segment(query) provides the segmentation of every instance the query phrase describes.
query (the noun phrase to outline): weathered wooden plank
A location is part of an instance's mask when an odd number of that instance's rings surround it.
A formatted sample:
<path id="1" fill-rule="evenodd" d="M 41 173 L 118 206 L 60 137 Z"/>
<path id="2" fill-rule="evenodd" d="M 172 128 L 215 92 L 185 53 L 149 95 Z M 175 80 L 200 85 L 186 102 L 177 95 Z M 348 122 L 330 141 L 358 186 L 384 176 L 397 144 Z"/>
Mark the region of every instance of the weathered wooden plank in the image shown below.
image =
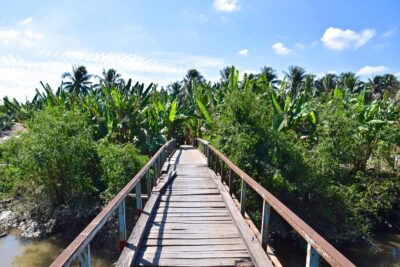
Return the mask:
<path id="1" fill-rule="evenodd" d="M 165 216 L 167 217 L 161 216 L 158 216 L 151 218 L 152 223 L 153 222 L 162 222 L 160 221 L 167 222 L 181 222 L 179 221 L 188 222 L 192 222 L 199 221 L 203 222 L 222 221 L 228 221 L 233 222 L 230 216 L 207 217 L 198 217 L 200 216 L 194 217 L 171 217 Z"/>
<path id="2" fill-rule="evenodd" d="M 241 258 L 227 258 L 205 259 L 201 259 L 203 260 L 195 259 L 172 259 L 156 258 L 151 261 L 145 259 L 141 259 L 138 261 L 138 265 L 141 266 L 178 266 L 195 266 L 199 267 L 208 266 L 206 267 L 213 266 L 236 266 L 239 261 L 240 263 Z M 247 259 L 247 258 L 243 258 L 242 261 L 248 260 Z"/>
<path id="3" fill-rule="evenodd" d="M 172 232 L 151 232 L 146 234 L 146 237 L 149 239 L 162 237 L 163 238 L 188 239 L 187 238 L 201 239 L 204 238 L 206 239 L 213 238 L 238 238 L 240 237 L 238 233 L 219 233 L 221 232 L 211 233 L 207 232 L 203 233 L 183 233 L 174 231 Z"/>
<path id="4" fill-rule="evenodd" d="M 247 247 L 243 244 L 237 244 L 233 245 L 214 245 L 210 246 L 206 245 L 190 246 L 166 246 L 161 249 L 159 247 L 153 246 L 143 246 L 143 253 L 149 253 L 158 251 L 162 250 L 164 252 L 202 252 L 223 251 L 246 251 Z"/>
<path id="5" fill-rule="evenodd" d="M 221 201 L 219 202 L 191 202 L 193 203 L 187 202 L 160 202 L 158 205 L 158 207 L 163 208 L 165 207 L 170 208 L 223 208 L 227 205 L 223 204 L 225 203 Z"/>
<path id="6" fill-rule="evenodd" d="M 227 250 L 229 251 L 219 251 L 197 252 L 192 252 L 188 253 L 182 252 L 163 252 L 165 251 L 156 252 L 148 253 L 150 252 L 140 254 L 139 258 L 140 257 L 144 259 L 151 260 L 158 257 L 158 258 L 175 259 L 198 259 L 221 258 L 249 258 L 249 254 L 245 251 L 231 251 Z"/>
<path id="7" fill-rule="evenodd" d="M 215 229 L 219 229 L 223 231 L 227 231 L 231 230 L 236 229 L 234 225 L 232 224 L 228 225 L 220 223 L 215 222 L 215 223 L 202 224 L 196 223 L 198 224 L 175 223 L 153 223 L 149 222 L 149 227 L 153 228 L 170 229 L 178 229 L 176 230 L 185 229 L 210 229 L 208 230 Z"/>
<path id="8" fill-rule="evenodd" d="M 164 217 L 169 218 L 174 217 L 196 217 L 207 218 L 211 217 L 228 216 L 230 217 L 230 214 L 226 211 L 221 212 L 217 211 L 215 212 L 207 212 L 189 213 L 184 212 L 176 213 L 165 213 L 165 216 L 164 215 L 164 213 L 155 213 L 157 217 Z"/>
<path id="9" fill-rule="evenodd" d="M 232 233 L 236 234 L 239 232 L 235 229 L 227 232 L 221 231 L 221 229 L 209 229 L 205 228 L 195 229 L 166 229 L 152 228 L 148 228 L 147 230 L 146 228 L 146 233 L 153 234 L 158 234 L 160 235 L 165 233 L 184 234 L 204 234 L 208 233 L 213 235 L 216 234 L 225 234 Z"/>
<path id="10" fill-rule="evenodd" d="M 163 237 L 156 239 L 145 239 L 146 246 L 178 246 L 176 245 L 184 246 L 188 246 L 209 245 L 228 245 L 243 244 L 243 242 L 241 238 L 224 238 L 218 239 L 214 238 L 204 239 L 195 239 L 191 238 L 187 239 L 166 239 Z"/>
<path id="11" fill-rule="evenodd" d="M 180 213 L 199 213 L 218 212 L 222 212 L 220 213 L 226 212 L 226 209 L 220 208 L 179 208 L 175 208 L 171 207 L 167 209 L 160 209 L 155 212 L 157 214 L 167 214 Z"/>

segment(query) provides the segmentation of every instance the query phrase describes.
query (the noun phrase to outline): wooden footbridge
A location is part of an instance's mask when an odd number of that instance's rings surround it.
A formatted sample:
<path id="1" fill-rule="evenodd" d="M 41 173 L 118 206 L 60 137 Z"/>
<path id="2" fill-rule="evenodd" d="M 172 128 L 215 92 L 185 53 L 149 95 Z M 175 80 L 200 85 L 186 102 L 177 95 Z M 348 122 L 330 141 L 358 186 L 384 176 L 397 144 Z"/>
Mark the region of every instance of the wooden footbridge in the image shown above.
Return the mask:
<path id="1" fill-rule="evenodd" d="M 272 211 L 281 216 L 307 242 L 307 255 L 303 265 L 315 267 L 323 262 L 333 266 L 354 266 L 352 263 L 268 191 L 236 166 L 220 152 L 204 140 L 197 138 L 192 146 L 181 146 L 177 148 L 176 140 L 171 140 L 163 146 L 142 169 L 115 197 L 102 211 L 58 257 L 50 266 L 71 266 L 75 261 L 81 266 L 91 266 L 90 257 L 90 242 L 105 224 L 117 213 L 121 256 L 115 266 L 282 266 L 268 245 L 269 221 Z M 246 198 L 251 190 L 259 195 L 263 201 L 261 226 L 259 230 L 246 214 Z M 135 224 L 128 239 L 127 235 L 125 203 L 128 196 L 132 196 L 131 192 L 134 192 L 137 215 Z M 235 192 L 240 194 L 238 201 L 235 197 Z M 241 188 L 234 188 L 239 183 Z M 147 195 L 141 193 L 145 191 Z"/>

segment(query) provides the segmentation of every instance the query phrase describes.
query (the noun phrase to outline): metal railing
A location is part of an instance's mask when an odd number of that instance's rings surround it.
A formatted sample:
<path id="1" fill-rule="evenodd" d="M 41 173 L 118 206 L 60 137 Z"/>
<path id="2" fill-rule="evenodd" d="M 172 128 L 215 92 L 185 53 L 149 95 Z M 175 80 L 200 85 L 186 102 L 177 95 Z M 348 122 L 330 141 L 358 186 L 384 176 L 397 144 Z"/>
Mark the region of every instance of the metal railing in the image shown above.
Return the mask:
<path id="1" fill-rule="evenodd" d="M 319 266 L 321 256 L 332 266 L 343 266 L 350 267 L 355 265 L 350 261 L 293 212 L 268 191 L 233 163 L 219 151 L 205 140 L 196 137 L 194 144 L 196 148 L 201 143 L 203 153 L 207 159 L 207 165 L 217 173 L 218 161 L 220 161 L 220 170 L 221 178 L 223 178 L 224 163 L 228 168 L 228 177 L 227 185 L 231 196 L 233 193 L 233 182 L 232 171 L 241 178 L 240 201 L 240 210 L 243 216 L 246 208 L 246 193 L 249 187 L 255 191 L 263 200 L 262 220 L 260 229 L 261 235 L 261 244 L 264 248 L 268 242 L 269 225 L 272 209 L 284 219 L 300 236 L 304 238 L 307 243 L 306 267 L 313 267 Z"/>
<path id="2" fill-rule="evenodd" d="M 93 238 L 113 215 L 116 210 L 118 215 L 119 241 L 119 247 L 121 252 L 126 243 L 127 237 L 126 223 L 125 200 L 133 189 L 135 189 L 136 207 L 139 216 L 142 209 L 141 180 L 144 176 L 146 179 L 147 194 L 150 196 L 152 189 L 152 184 L 151 169 L 153 169 L 153 182 L 154 184 L 161 173 L 162 167 L 167 159 L 176 149 L 176 140 L 171 140 L 163 145 L 157 152 L 146 164 L 129 182 L 107 205 L 92 221 L 56 259 L 51 265 L 52 267 L 65 266 L 70 266 L 78 258 L 80 266 L 88 267 L 91 265 L 90 260 L 90 243 Z"/>

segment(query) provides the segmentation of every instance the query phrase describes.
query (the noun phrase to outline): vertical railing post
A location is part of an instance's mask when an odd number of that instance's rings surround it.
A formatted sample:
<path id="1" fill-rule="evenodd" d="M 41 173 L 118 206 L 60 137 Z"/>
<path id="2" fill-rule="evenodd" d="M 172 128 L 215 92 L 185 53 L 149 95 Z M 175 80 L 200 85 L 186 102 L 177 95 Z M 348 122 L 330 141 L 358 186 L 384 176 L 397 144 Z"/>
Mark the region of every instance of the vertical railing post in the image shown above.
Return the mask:
<path id="1" fill-rule="evenodd" d="M 90 245 L 90 242 L 78 256 L 79 264 L 80 267 L 90 267 L 91 265 Z"/>
<path id="2" fill-rule="evenodd" d="M 137 216 L 139 217 L 142 211 L 142 207 L 141 190 L 141 181 L 139 180 L 136 185 L 135 189 L 136 197 L 136 208 Z"/>
<path id="3" fill-rule="evenodd" d="M 224 164 L 223 166 L 224 162 L 221 158 L 221 162 L 220 171 L 221 180 L 222 182 L 224 177 L 223 176 L 224 168 L 223 169 Z"/>
<path id="4" fill-rule="evenodd" d="M 206 145 L 206 153 L 207 161 L 207 165 L 210 166 L 210 156 L 209 149 L 209 145 Z"/>
<path id="5" fill-rule="evenodd" d="M 150 171 L 150 167 L 146 172 L 146 179 L 147 191 L 148 199 L 150 198 L 151 192 L 151 182 Z"/>
<path id="6" fill-rule="evenodd" d="M 154 177 L 154 182 L 156 185 L 157 181 L 157 177 L 158 178 L 156 169 L 156 165 L 155 160 L 152 165 L 153 169 Z"/>
<path id="7" fill-rule="evenodd" d="M 228 180 L 229 194 L 232 195 L 233 187 L 232 172 L 231 168 L 229 166 L 228 169 L 229 167 L 228 176 Z"/>
<path id="8" fill-rule="evenodd" d="M 121 253 L 124 247 L 125 247 L 126 241 L 126 214 L 125 205 L 125 201 L 124 199 L 118 207 L 118 216 L 119 234 L 119 249 Z"/>
<path id="9" fill-rule="evenodd" d="M 317 251 L 308 243 L 307 246 L 307 254 L 306 263 L 306 267 L 318 267 L 319 265 L 319 259 L 320 257 Z"/>
<path id="10" fill-rule="evenodd" d="M 240 211 L 243 216 L 245 213 L 245 209 L 246 205 L 245 205 L 246 200 L 246 196 L 247 186 L 246 182 L 242 179 L 241 192 L 240 210 Z"/>
<path id="11" fill-rule="evenodd" d="M 261 243 L 262 247 L 266 247 L 266 246 L 268 242 L 269 227 L 271 207 L 264 199 L 263 204 L 262 220 L 261 229 Z"/>

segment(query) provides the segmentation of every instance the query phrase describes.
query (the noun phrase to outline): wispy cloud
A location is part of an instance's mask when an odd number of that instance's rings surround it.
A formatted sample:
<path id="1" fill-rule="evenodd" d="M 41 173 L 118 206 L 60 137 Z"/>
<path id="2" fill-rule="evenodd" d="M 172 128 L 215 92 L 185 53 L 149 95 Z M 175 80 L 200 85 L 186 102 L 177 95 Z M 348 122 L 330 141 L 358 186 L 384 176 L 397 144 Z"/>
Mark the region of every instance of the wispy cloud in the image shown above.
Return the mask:
<path id="1" fill-rule="evenodd" d="M 338 28 L 330 27 L 325 30 L 321 40 L 327 48 L 335 50 L 342 50 L 350 48 L 358 48 L 363 45 L 367 43 L 375 34 L 375 30 L 371 29 L 366 29 L 358 33 L 354 31 L 349 29 L 345 30 Z"/>
<path id="2" fill-rule="evenodd" d="M 249 55 L 248 54 L 248 49 L 243 49 L 239 51 L 238 54 L 238 55 L 243 56 Z"/>
<path id="3" fill-rule="evenodd" d="M 301 43 L 296 43 L 295 46 L 296 48 L 302 50 L 306 48 L 306 45 L 305 45 Z"/>
<path id="4" fill-rule="evenodd" d="M 387 38 L 392 37 L 395 33 L 397 29 L 395 28 L 393 28 L 383 33 L 382 36 Z"/>
<path id="5" fill-rule="evenodd" d="M 90 73 L 96 74 L 100 74 L 103 68 L 115 68 L 126 78 L 132 78 L 146 83 L 155 82 L 161 85 L 165 85 L 171 82 L 182 78 L 188 69 L 195 68 L 203 72 L 208 71 L 216 72 L 225 65 L 224 59 L 197 55 L 177 53 L 153 53 L 141 54 L 106 52 L 94 52 L 78 50 L 67 50 L 63 51 L 41 51 L 31 55 L 31 57 L 25 56 L 19 56 L 11 53 L 7 54 L 0 54 L 0 80 L 0 98 L 8 95 L 12 97 L 16 97 L 22 100 L 25 96 L 32 97 L 34 93 L 33 89 L 39 85 L 39 81 L 49 82 L 52 86 L 57 87 L 61 81 L 61 74 L 70 70 L 72 65 L 80 64 L 85 65 Z"/>
<path id="6" fill-rule="evenodd" d="M 272 47 L 275 53 L 279 55 L 286 55 L 290 53 L 291 51 L 290 49 L 286 47 L 283 43 L 278 42 L 278 43 L 273 44 Z"/>
<path id="7" fill-rule="evenodd" d="M 363 76 L 367 76 L 374 75 L 386 72 L 390 70 L 387 66 L 379 65 L 381 66 L 365 66 L 359 69 L 359 70 L 357 73 L 357 75 Z"/>
<path id="8" fill-rule="evenodd" d="M 33 18 L 31 17 L 29 17 L 25 19 L 20 22 L 22 24 L 28 24 L 32 22 L 33 20 Z"/>
<path id="9" fill-rule="evenodd" d="M 215 0 L 213 4 L 214 9 L 218 10 L 216 11 L 227 12 L 232 12 L 237 11 L 241 9 L 241 7 L 238 2 L 238 0 Z"/>

